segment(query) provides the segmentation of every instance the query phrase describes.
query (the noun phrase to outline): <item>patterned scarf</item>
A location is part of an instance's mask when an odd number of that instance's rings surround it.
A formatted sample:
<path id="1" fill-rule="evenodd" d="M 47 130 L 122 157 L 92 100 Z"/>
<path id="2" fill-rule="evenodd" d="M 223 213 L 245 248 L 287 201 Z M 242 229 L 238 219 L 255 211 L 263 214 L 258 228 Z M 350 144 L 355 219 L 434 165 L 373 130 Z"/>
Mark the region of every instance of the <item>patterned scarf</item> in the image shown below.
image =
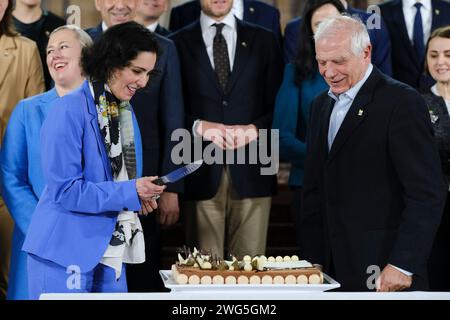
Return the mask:
<path id="1" fill-rule="evenodd" d="M 103 137 L 108 156 L 111 164 L 111 167 L 114 178 L 117 178 L 123 166 L 123 158 L 125 161 L 125 166 L 130 180 L 136 178 L 136 160 L 134 138 L 134 132 L 131 106 L 129 101 L 125 101 L 119 102 L 112 94 L 106 85 L 98 82 L 93 82 L 93 86 L 100 130 Z"/>
<path id="2" fill-rule="evenodd" d="M 136 159 L 134 137 L 134 130 L 131 106 L 128 101 L 118 101 L 110 91 L 109 87 L 105 84 L 93 81 L 92 85 L 97 112 L 99 126 L 104 142 L 110 162 L 114 181 L 122 181 L 134 179 L 136 176 Z M 117 218 L 117 222 L 109 244 L 102 258 L 101 263 L 114 269 L 117 279 L 120 277 L 123 263 L 141 263 L 145 261 L 145 243 L 141 223 L 136 213 L 132 211 L 120 211 Z"/>

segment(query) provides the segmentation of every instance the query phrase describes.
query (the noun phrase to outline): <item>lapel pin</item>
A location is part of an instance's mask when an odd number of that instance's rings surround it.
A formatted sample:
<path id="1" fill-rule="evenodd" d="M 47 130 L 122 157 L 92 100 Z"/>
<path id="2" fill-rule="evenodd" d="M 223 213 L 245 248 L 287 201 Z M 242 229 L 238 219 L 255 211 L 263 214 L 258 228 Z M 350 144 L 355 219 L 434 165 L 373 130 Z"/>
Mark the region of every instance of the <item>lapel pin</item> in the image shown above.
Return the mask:
<path id="1" fill-rule="evenodd" d="M 438 15 L 440 14 L 440 10 L 439 9 L 435 9 L 435 14 Z"/>
<path id="2" fill-rule="evenodd" d="M 244 47 L 247 47 L 247 43 L 245 41 L 240 44 Z"/>
<path id="3" fill-rule="evenodd" d="M 362 109 L 359 109 L 358 114 L 358 116 L 362 116 L 364 112 Z"/>
<path id="4" fill-rule="evenodd" d="M 49 31 L 45 31 L 46 38 L 47 37 L 49 37 L 50 33 Z"/>
<path id="5" fill-rule="evenodd" d="M 249 10 L 251 13 L 254 13 L 255 9 L 252 7 L 250 7 Z"/>

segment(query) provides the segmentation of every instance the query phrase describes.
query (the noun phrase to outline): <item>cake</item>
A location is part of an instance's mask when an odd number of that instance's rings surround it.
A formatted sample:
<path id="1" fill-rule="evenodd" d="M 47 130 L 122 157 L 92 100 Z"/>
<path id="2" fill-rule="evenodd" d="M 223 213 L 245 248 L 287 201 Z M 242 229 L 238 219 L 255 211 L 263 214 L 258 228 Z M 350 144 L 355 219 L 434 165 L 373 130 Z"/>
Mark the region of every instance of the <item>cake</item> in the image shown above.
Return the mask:
<path id="1" fill-rule="evenodd" d="M 262 255 L 252 257 L 248 256 L 244 256 L 242 260 L 232 257 L 228 260 L 222 260 L 216 257 L 212 258 L 212 255 L 203 251 L 198 251 L 194 248 L 193 252 L 185 252 L 185 258 L 179 253 L 177 262 L 173 264 L 171 270 L 174 280 L 181 285 L 235 285 L 237 284 L 242 285 L 249 284 L 253 285 L 276 284 L 322 284 L 324 280 L 322 271 L 305 260 L 299 260 L 298 256 L 272 257 L 268 258 Z"/>

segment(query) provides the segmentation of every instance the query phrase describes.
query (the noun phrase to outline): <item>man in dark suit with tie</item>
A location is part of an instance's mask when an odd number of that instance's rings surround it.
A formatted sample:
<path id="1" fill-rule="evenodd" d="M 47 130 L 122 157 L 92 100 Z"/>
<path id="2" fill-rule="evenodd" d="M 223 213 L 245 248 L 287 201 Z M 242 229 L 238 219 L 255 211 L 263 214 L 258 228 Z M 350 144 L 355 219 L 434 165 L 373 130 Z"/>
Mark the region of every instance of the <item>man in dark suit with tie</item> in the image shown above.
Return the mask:
<path id="1" fill-rule="evenodd" d="M 315 36 L 316 55 L 320 72 L 330 87 L 329 91 L 319 95 L 313 103 L 308 134 L 308 146 L 305 168 L 303 209 L 300 223 L 303 230 L 303 258 L 319 264 L 339 282 L 343 291 L 363 291 L 375 289 L 382 291 L 396 291 L 409 288 L 419 290 L 427 290 L 426 267 L 427 261 L 436 231 L 440 222 L 447 189 L 439 164 L 439 156 L 433 140 L 433 131 L 425 102 L 417 92 L 410 87 L 383 74 L 370 63 L 371 47 L 369 37 L 363 24 L 353 18 L 341 16 L 321 22 Z"/>
<path id="2" fill-rule="evenodd" d="M 372 54 L 372 63 L 384 73 L 391 76 L 392 75 L 391 54 L 391 43 L 386 25 L 385 24 L 380 16 L 380 24 L 379 28 L 375 27 L 376 28 L 369 27 L 367 22 L 372 21 L 373 15 L 362 10 L 354 8 L 348 5 L 347 1 L 343 0 L 340 0 L 344 6 L 348 15 L 359 17 L 368 28 L 369 34 L 373 49 Z M 286 24 L 284 36 L 283 46 L 285 61 L 288 62 L 292 62 L 297 56 L 299 45 L 299 34 L 302 18 L 298 17 L 293 19 Z"/>
<path id="3" fill-rule="evenodd" d="M 212 146 L 218 161 L 203 164 L 201 168 L 185 179 L 185 214 L 189 243 L 204 249 L 211 249 L 212 253 L 224 257 L 225 250 L 237 256 L 263 254 L 265 249 L 271 198 L 276 188 L 275 174 L 265 175 L 261 173 L 262 165 L 259 160 L 254 164 L 248 164 L 248 155 L 244 165 L 236 162 L 236 153 L 240 150 L 249 154 L 251 150 L 249 144 L 264 143 L 264 139 L 259 135 L 258 129 L 268 129 L 271 125 L 275 97 L 282 77 L 282 56 L 274 35 L 270 31 L 235 18 L 231 12 L 232 0 L 217 1 L 211 0 L 201 0 L 202 11 L 199 20 L 171 36 L 179 51 L 186 111 L 187 127 L 192 129 L 195 140 L 203 140 L 203 157 L 206 163 Z M 222 150 L 234 156 L 234 162 L 224 157 Z M 248 132 L 247 140 L 239 131 Z"/>
<path id="4" fill-rule="evenodd" d="M 393 77 L 398 80 L 408 84 L 415 88 L 428 87 L 432 86 L 432 78 L 424 76 L 424 67 L 425 45 L 429 36 L 432 31 L 439 27 L 450 25 L 450 3 L 440 0 L 393 0 L 380 5 L 381 13 L 388 28 L 392 44 L 392 55 Z"/>
<path id="5" fill-rule="evenodd" d="M 266 3 L 256 0 L 233 0 L 233 13 L 240 19 L 266 28 L 274 32 L 278 42 L 281 46 L 282 40 L 280 21 L 280 13 L 278 9 Z M 199 0 L 193 0 L 173 8 L 172 9 L 170 15 L 170 24 L 169 28 L 172 33 L 190 24 L 199 18 L 201 9 L 200 2 Z"/>
<path id="6" fill-rule="evenodd" d="M 155 77 L 149 80 L 149 87 L 137 92 L 131 101 L 132 106 L 137 118 L 142 137 L 143 149 L 143 176 L 160 176 L 178 168 L 171 160 L 171 152 L 175 142 L 171 142 L 171 135 L 174 130 L 184 127 L 184 112 L 178 55 L 174 43 L 170 40 L 155 33 L 156 38 L 161 51 L 155 66 L 158 73 Z M 170 226 L 176 223 L 179 218 L 178 194 L 183 193 L 183 183 L 179 182 L 168 186 L 165 192 L 158 201 L 159 210 L 157 215 L 151 215 L 142 219 L 146 248 L 146 262 L 138 265 L 129 265 L 127 271 L 128 287 L 130 291 L 154 291 L 162 289 L 162 283 L 159 275 L 160 263 L 160 236 L 161 226 Z M 106 0 L 96 0 L 95 4 L 102 17 L 102 22 L 96 27 L 86 30 L 95 41 L 100 38 L 106 28 L 116 24 L 133 20 L 136 12 L 137 0 L 124 0 L 111 2 Z"/>

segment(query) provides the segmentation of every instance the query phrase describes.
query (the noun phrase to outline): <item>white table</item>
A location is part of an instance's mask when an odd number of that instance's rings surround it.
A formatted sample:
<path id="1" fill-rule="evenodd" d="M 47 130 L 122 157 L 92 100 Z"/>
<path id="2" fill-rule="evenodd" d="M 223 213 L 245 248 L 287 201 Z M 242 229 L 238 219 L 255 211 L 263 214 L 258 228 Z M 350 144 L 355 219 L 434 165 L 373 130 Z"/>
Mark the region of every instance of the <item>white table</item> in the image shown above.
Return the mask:
<path id="1" fill-rule="evenodd" d="M 40 300 L 158 300 L 162 301 L 179 300 L 218 300 L 222 301 L 229 300 L 251 300 L 255 301 L 274 300 L 450 300 L 450 292 L 402 292 L 388 293 L 366 292 L 285 292 L 276 291 L 276 294 L 269 292 L 240 292 L 232 291 L 222 292 L 212 291 L 214 292 L 207 291 L 203 292 L 179 292 L 157 293 L 98 293 L 76 294 L 42 294 Z"/>

